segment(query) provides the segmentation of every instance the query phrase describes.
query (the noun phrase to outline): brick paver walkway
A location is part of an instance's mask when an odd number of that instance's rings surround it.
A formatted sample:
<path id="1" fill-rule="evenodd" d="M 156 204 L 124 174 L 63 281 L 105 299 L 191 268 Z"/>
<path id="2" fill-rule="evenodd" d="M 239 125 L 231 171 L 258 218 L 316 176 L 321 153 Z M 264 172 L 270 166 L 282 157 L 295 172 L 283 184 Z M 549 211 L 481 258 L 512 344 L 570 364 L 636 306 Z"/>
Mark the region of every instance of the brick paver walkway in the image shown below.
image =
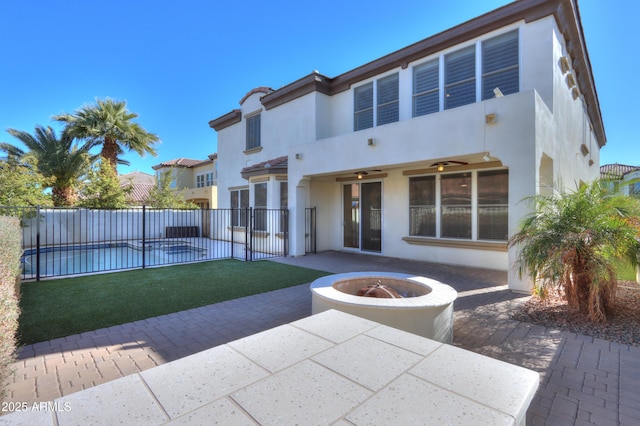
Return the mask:
<path id="1" fill-rule="evenodd" d="M 640 425 L 640 348 L 623 345 L 510 320 L 508 312 L 527 300 L 526 296 L 507 291 L 505 272 L 433 264 L 381 257 L 331 252 L 297 258 L 285 258 L 277 261 L 336 273 L 354 271 L 374 270 L 411 273 L 429 276 L 452 286 L 460 293 L 455 305 L 454 345 L 538 371 L 541 375 L 541 384 L 527 414 L 527 423 L 534 425 L 594 424 L 605 425 Z M 290 288 L 90 332 L 28 346 L 21 350 L 7 402 L 25 402 L 46 401 L 164 363 L 224 343 L 311 315 L 311 298 L 308 283 Z"/>

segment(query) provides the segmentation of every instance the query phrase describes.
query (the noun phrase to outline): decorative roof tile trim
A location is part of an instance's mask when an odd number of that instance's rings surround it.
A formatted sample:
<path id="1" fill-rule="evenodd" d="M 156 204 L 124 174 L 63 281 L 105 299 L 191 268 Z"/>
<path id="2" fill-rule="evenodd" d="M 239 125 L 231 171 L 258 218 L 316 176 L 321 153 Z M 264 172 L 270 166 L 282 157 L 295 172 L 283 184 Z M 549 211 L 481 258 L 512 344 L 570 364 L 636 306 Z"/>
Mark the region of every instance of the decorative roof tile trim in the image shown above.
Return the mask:
<path id="1" fill-rule="evenodd" d="M 161 163 L 152 167 L 152 169 L 157 170 L 164 167 L 177 167 L 190 168 L 199 166 L 208 163 L 212 163 L 212 160 L 199 160 L 183 158 L 176 159 Z"/>
<path id="2" fill-rule="evenodd" d="M 242 105 L 248 98 L 254 94 L 259 93 L 263 93 L 267 95 L 272 92 L 273 92 L 273 89 L 269 87 L 263 86 L 252 89 L 239 101 L 240 105 Z"/>
<path id="3" fill-rule="evenodd" d="M 270 174 L 286 174 L 288 170 L 288 156 L 282 156 L 271 160 L 264 161 L 251 166 L 246 167 L 242 169 L 241 174 L 244 179 L 248 179 L 251 177 Z"/>
<path id="4" fill-rule="evenodd" d="M 624 178 L 628 174 L 636 171 L 640 171 L 640 166 L 636 166 L 626 165 L 616 163 L 614 164 L 608 164 L 600 166 L 600 177 L 603 179 L 613 179 L 620 180 Z"/>
<path id="5" fill-rule="evenodd" d="M 326 95 L 331 95 L 331 79 L 315 71 L 310 74 L 300 79 L 266 95 L 261 99 L 262 105 L 268 110 L 315 91 L 322 93 Z"/>
<path id="6" fill-rule="evenodd" d="M 230 112 L 216 119 L 209 121 L 209 126 L 215 130 L 218 131 L 237 123 L 240 122 L 242 117 L 240 109 L 235 109 Z"/>

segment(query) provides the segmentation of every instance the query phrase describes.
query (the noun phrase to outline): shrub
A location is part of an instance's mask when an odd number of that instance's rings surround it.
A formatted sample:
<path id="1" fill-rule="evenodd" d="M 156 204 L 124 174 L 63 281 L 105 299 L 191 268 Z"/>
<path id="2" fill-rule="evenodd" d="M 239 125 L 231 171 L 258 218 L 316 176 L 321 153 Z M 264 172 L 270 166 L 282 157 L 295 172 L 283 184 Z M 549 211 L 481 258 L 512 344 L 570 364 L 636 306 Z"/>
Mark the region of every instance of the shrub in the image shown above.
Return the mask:
<path id="1" fill-rule="evenodd" d="M 18 298 L 19 269 L 21 252 L 21 235 L 19 219 L 0 216 L 0 255 L 0 400 L 5 398 L 7 381 L 11 375 L 11 365 L 15 359 L 16 341 L 16 333 L 18 326 L 19 309 Z"/>
<path id="2" fill-rule="evenodd" d="M 617 281 L 614 260 L 626 262 L 635 267 L 640 253 L 640 230 L 638 219 L 640 215 L 640 202 L 634 198 L 610 193 L 600 180 L 580 186 L 573 192 L 534 196 L 529 199 L 533 204 L 533 211 L 522 221 L 519 231 L 508 241 L 511 246 L 518 245 L 520 249 L 516 264 L 521 276 L 526 272 L 538 287 L 537 292 L 542 296 L 552 287 L 563 291 L 569 307 L 584 313 L 594 322 L 606 322 L 606 315 L 614 300 Z"/>

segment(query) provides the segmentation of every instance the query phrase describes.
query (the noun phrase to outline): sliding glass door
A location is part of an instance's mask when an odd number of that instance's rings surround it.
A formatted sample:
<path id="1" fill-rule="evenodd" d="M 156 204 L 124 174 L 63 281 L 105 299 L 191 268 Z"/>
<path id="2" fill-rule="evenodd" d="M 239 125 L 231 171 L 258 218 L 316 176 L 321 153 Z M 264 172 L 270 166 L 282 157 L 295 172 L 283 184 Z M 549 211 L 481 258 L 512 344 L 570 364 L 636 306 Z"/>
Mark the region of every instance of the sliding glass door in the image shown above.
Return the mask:
<path id="1" fill-rule="evenodd" d="M 369 183 L 361 183 L 347 184 L 343 185 L 343 224 L 344 247 L 347 248 L 359 249 L 363 251 L 381 252 L 382 220 L 382 187 L 381 182 L 371 182 Z"/>

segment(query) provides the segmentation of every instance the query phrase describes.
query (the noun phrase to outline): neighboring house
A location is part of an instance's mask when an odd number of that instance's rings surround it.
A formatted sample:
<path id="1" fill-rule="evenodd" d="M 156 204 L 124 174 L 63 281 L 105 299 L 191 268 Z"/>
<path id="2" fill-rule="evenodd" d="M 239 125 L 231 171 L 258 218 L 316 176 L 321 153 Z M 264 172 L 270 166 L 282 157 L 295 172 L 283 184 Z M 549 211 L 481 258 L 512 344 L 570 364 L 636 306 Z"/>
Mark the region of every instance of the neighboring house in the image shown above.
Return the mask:
<path id="1" fill-rule="evenodd" d="M 209 155 L 207 160 L 199 160 L 180 158 L 161 163 L 152 167 L 156 171 L 156 175 L 159 180 L 161 174 L 167 171 L 172 172 L 172 188 L 181 193 L 186 201 L 191 201 L 203 209 L 211 209 L 217 207 L 217 154 L 214 153 Z"/>
<path id="2" fill-rule="evenodd" d="M 508 271 L 509 288 L 529 292 L 531 283 L 513 268 L 517 252 L 506 243 L 530 208 L 522 199 L 535 194 L 550 192 L 552 182 L 585 182 L 597 178 L 600 150 L 607 141 L 576 0 L 522 0 L 510 4 L 333 78 L 314 72 L 277 90 L 261 87 L 251 90 L 240 101 L 240 107 L 209 122 L 218 135 L 219 175 L 219 208 L 240 207 L 266 198 L 266 208 L 289 208 L 289 254 L 296 256 L 305 254 L 305 209 L 316 207 L 317 250 L 341 250 Z"/>
<path id="3" fill-rule="evenodd" d="M 602 165 L 600 168 L 600 178 L 611 183 L 611 189 L 619 189 L 620 193 L 627 195 L 631 195 L 640 197 L 640 166 L 636 166 L 617 164 Z"/>
<path id="4" fill-rule="evenodd" d="M 138 206 L 140 207 L 146 204 L 151 189 L 155 186 L 156 182 L 155 176 L 143 172 L 135 171 L 127 174 L 117 175 L 121 186 L 131 185 L 132 190 L 128 197 L 128 202 L 133 206 Z"/>

